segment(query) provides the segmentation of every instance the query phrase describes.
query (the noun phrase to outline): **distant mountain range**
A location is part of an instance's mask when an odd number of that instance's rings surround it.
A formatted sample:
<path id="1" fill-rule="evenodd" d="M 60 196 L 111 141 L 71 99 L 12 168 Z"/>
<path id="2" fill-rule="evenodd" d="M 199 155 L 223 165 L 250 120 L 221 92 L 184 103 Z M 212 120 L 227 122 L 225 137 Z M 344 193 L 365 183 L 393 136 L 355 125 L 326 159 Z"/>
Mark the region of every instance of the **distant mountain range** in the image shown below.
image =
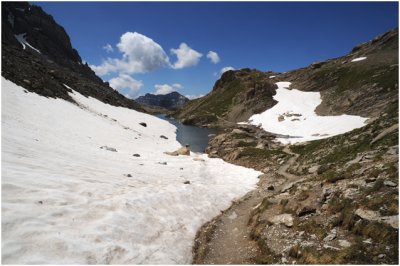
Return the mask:
<path id="1" fill-rule="evenodd" d="M 141 96 L 136 99 L 136 102 L 150 106 L 161 107 L 168 109 L 178 109 L 183 107 L 189 100 L 188 98 L 184 96 L 177 92 L 171 92 L 171 93 L 163 95 L 156 95 L 147 93 L 145 96 Z"/>

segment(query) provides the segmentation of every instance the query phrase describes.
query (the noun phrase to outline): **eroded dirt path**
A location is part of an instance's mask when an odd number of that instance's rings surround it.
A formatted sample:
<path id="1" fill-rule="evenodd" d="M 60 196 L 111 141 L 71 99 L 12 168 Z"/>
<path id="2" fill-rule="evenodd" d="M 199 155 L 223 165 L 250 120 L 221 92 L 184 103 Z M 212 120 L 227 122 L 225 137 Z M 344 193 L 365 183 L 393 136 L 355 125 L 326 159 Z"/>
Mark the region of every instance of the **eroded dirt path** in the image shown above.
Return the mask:
<path id="1" fill-rule="evenodd" d="M 300 178 L 287 172 L 288 168 L 295 163 L 299 155 L 294 153 L 286 146 L 284 151 L 293 156 L 278 168 L 278 173 L 286 179 L 278 185 L 273 192 L 264 188 L 259 188 L 250 192 L 240 200 L 240 202 L 235 203 L 228 209 L 202 227 L 197 234 L 195 241 L 193 264 L 257 264 L 257 258 L 262 254 L 256 242 L 249 237 L 251 229 L 248 225 L 249 220 L 251 216 L 251 211 L 257 207 L 265 197 L 271 196 L 283 190 L 288 186 L 298 181 Z"/>

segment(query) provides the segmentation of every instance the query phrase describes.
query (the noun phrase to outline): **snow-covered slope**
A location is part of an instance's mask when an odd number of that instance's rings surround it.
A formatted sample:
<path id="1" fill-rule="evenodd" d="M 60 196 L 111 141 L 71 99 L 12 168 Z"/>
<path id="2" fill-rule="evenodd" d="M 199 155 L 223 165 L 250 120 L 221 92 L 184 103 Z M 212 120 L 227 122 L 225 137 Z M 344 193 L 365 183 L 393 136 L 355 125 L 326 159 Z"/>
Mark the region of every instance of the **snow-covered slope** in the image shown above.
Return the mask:
<path id="1" fill-rule="evenodd" d="M 294 138 L 278 138 L 277 140 L 283 143 L 294 143 L 325 138 L 344 133 L 360 127 L 364 126 L 367 119 L 362 117 L 350 115 L 330 116 L 319 116 L 315 113 L 315 109 L 321 102 L 320 92 L 305 92 L 294 89 L 289 90 L 290 82 L 277 82 L 278 89 L 274 98 L 278 103 L 273 107 L 262 113 L 251 116 L 249 120 L 252 125 L 261 125 L 264 130 L 279 134 L 292 136 Z"/>
<path id="2" fill-rule="evenodd" d="M 203 155 L 180 156 L 176 157 L 165 155 L 163 151 L 173 151 L 181 145 L 175 140 L 175 127 L 163 120 L 125 108 L 110 106 L 92 98 L 87 98 L 75 92 L 71 95 L 81 106 L 59 99 L 46 98 L 33 93 L 24 92 L 23 88 L 2 78 L 2 262 L 8 264 L 77 264 L 98 263 L 137 264 L 141 263 L 158 264 L 190 263 L 193 239 L 198 228 L 231 204 L 231 200 L 244 194 L 255 187 L 260 172 L 226 163 L 219 159 L 210 159 Z M 115 148 L 117 152 L 101 149 L 101 145 Z M 147 127 L 140 126 L 139 122 L 145 122 Z M 164 140 L 160 134 L 169 138 Z M 137 153 L 140 157 L 131 156 Z"/>

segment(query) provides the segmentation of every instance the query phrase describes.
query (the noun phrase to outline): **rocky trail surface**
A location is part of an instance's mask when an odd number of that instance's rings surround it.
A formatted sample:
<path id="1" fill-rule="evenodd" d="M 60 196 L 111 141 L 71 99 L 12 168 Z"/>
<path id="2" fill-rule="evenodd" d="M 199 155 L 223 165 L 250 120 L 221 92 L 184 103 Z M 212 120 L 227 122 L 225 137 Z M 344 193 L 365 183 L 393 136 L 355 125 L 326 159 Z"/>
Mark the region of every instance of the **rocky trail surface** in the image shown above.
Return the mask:
<path id="1" fill-rule="evenodd" d="M 284 163 L 279 167 L 277 173 L 286 179 L 275 188 L 264 189 L 260 186 L 258 189 L 250 192 L 217 217 L 203 226 L 196 236 L 193 263 L 196 264 L 258 264 L 262 254 L 256 241 L 250 237 L 252 229 L 249 224 L 253 214 L 250 210 L 256 210 L 262 203 L 264 198 L 270 197 L 278 193 L 283 192 L 303 179 L 300 177 L 292 174 L 286 171 L 296 162 L 299 155 L 293 152 L 286 146 L 283 151 L 292 156 Z M 260 179 L 273 179 L 268 175 L 262 175 Z M 266 180 L 260 180 L 261 183 Z"/>

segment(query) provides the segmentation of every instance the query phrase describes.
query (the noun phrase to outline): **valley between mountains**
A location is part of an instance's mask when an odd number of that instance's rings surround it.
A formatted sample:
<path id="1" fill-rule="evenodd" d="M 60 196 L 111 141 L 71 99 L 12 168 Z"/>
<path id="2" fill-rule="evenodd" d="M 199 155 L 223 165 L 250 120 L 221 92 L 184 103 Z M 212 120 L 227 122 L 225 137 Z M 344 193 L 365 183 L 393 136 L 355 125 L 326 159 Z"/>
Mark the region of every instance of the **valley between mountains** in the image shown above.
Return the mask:
<path id="1" fill-rule="evenodd" d="M 357 45 L 346 55 L 283 73 L 246 68 L 227 71 L 217 80 L 210 93 L 198 99 L 190 100 L 176 93 L 163 97 L 148 94 L 137 101 L 125 97 L 96 75 L 71 44 L 68 34 L 53 18 L 39 7 L 25 2 L 2 2 L 2 262 L 6 264 L 387 264 L 398 264 L 399 193 L 398 164 L 398 29 L 393 29 L 367 42 Z M 176 140 L 176 126 L 156 117 L 153 113 L 167 113 L 184 124 L 218 129 L 218 133 L 210 137 L 206 153 L 170 156 L 183 145 Z"/>

